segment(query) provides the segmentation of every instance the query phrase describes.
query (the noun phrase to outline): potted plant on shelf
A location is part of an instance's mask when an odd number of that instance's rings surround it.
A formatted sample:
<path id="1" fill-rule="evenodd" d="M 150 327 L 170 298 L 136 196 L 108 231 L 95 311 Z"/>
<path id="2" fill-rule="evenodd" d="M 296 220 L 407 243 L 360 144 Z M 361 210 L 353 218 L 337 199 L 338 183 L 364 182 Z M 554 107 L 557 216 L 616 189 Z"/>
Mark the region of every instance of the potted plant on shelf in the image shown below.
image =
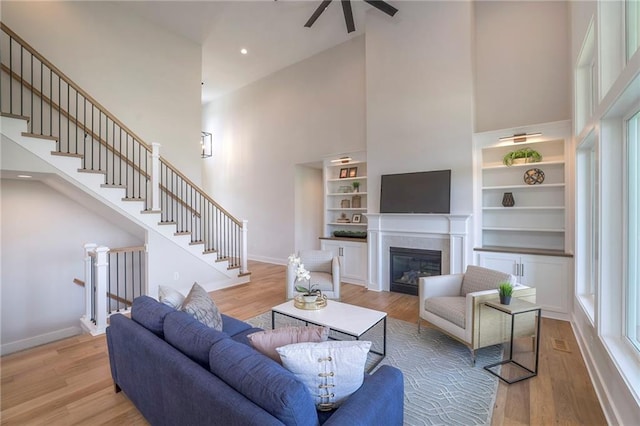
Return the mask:
<path id="1" fill-rule="evenodd" d="M 360 183 L 359 181 L 356 181 L 352 182 L 352 185 L 354 189 L 354 192 L 359 192 Z"/>
<path id="2" fill-rule="evenodd" d="M 507 153 L 503 158 L 503 162 L 506 166 L 510 166 L 514 164 L 514 160 L 523 159 L 525 163 L 529 163 L 538 162 L 542 161 L 542 157 L 540 153 L 532 149 L 527 147 L 528 148 L 523 148 Z"/>
<path id="3" fill-rule="evenodd" d="M 289 263 L 295 267 L 296 278 L 295 281 L 295 290 L 301 294 L 301 296 L 305 303 L 313 303 L 322 295 L 321 290 L 317 288 L 317 285 L 311 284 L 311 278 L 310 273 L 301 262 L 300 258 L 294 254 L 289 256 Z M 307 286 L 302 285 L 306 280 Z"/>
<path id="4" fill-rule="evenodd" d="M 513 285 L 508 282 L 504 282 L 499 284 L 498 291 L 500 299 L 500 303 L 505 305 L 509 305 L 510 303 L 513 291 Z"/>

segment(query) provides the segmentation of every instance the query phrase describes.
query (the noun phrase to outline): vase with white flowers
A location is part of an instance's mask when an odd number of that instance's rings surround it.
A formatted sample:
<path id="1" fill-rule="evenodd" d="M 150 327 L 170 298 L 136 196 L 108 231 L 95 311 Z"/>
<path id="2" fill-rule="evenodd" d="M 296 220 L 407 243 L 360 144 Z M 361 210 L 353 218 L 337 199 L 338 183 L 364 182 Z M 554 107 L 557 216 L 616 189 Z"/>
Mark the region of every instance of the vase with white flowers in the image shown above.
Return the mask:
<path id="1" fill-rule="evenodd" d="M 295 282 L 295 290 L 302 294 L 302 298 L 305 303 L 312 303 L 316 301 L 321 294 L 321 290 L 317 288 L 317 285 L 311 283 L 311 278 L 310 273 L 301 262 L 300 258 L 294 254 L 290 255 L 288 260 L 290 265 L 294 266 L 296 275 Z"/>

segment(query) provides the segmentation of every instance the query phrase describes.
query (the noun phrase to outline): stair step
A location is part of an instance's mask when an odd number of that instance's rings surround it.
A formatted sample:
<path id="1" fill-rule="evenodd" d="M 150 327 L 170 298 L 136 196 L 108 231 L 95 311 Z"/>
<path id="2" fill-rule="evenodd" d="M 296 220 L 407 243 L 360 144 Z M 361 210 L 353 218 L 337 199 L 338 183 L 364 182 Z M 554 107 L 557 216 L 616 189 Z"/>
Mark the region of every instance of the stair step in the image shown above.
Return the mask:
<path id="1" fill-rule="evenodd" d="M 122 201 L 145 201 L 145 198 L 136 198 L 131 197 L 127 198 L 122 198 Z"/>
<path id="2" fill-rule="evenodd" d="M 248 272 L 240 273 L 238 275 L 239 277 L 250 276 L 251 274 L 251 272 L 250 271 L 246 271 Z"/>
<path id="3" fill-rule="evenodd" d="M 160 210 L 143 210 L 139 213 L 144 214 L 160 214 L 163 212 Z"/>
<path id="4" fill-rule="evenodd" d="M 217 250 L 213 249 L 207 249 L 209 250 L 205 250 L 204 249 L 203 254 L 205 254 L 217 253 Z"/>
<path id="5" fill-rule="evenodd" d="M 203 245 L 205 242 L 202 240 L 198 241 L 192 241 L 188 244 L 191 245 Z"/>
<path id="6" fill-rule="evenodd" d="M 164 222 L 158 222 L 158 225 L 174 225 L 178 224 L 174 221 L 168 221 Z"/>
<path id="7" fill-rule="evenodd" d="M 19 119 L 24 120 L 28 122 L 30 121 L 30 118 L 27 116 L 20 115 L 16 114 L 6 113 L 2 112 L 1 114 L 0 112 L 0 116 L 10 118 Z"/>
<path id="8" fill-rule="evenodd" d="M 106 175 L 107 173 L 107 172 L 102 170 L 88 169 L 78 169 L 78 172 L 85 173 L 102 174 Z"/>
<path id="9" fill-rule="evenodd" d="M 53 136 L 49 136 L 37 134 L 26 132 L 22 132 L 22 136 L 27 137 L 37 138 L 41 139 L 50 140 L 57 142 L 58 140 L 58 138 Z"/>
<path id="10" fill-rule="evenodd" d="M 77 158 L 83 158 L 85 157 L 81 154 L 73 153 L 69 153 L 56 151 L 52 151 L 51 154 L 51 155 L 58 156 L 70 157 Z"/>
<path id="11" fill-rule="evenodd" d="M 189 231 L 182 231 L 178 232 L 175 232 L 174 235 L 176 236 L 187 235 L 191 235 L 191 232 Z"/>
<path id="12" fill-rule="evenodd" d="M 104 188 L 113 188 L 126 189 L 126 185 L 118 184 L 110 184 L 104 183 L 106 184 L 101 184 L 101 187 Z"/>

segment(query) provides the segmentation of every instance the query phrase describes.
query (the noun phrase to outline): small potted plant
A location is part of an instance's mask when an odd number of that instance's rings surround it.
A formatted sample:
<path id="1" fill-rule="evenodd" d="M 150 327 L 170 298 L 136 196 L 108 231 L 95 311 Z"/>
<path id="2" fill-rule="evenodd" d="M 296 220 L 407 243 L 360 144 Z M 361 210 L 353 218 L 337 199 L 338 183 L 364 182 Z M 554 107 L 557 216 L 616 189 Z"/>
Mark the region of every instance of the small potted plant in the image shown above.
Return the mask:
<path id="1" fill-rule="evenodd" d="M 299 257 L 298 257 L 293 254 L 289 257 L 289 263 L 293 265 L 296 269 L 295 290 L 300 293 L 302 293 L 302 298 L 305 303 L 312 303 L 316 301 L 319 295 L 321 297 L 321 290 L 317 288 L 317 285 L 311 283 L 311 278 L 310 273 L 301 262 Z M 307 286 L 297 283 L 302 283 L 306 281 Z"/>
<path id="2" fill-rule="evenodd" d="M 529 163 L 538 162 L 542 161 L 542 155 L 538 152 L 532 149 L 527 147 L 528 148 L 523 148 L 507 153 L 503 158 L 503 162 L 506 166 L 510 166 L 514 164 L 514 160 L 520 159 L 524 159 L 524 163 Z"/>
<path id="3" fill-rule="evenodd" d="M 360 183 L 359 181 L 356 181 L 352 182 L 352 185 L 354 189 L 354 192 L 359 192 Z"/>
<path id="4" fill-rule="evenodd" d="M 511 283 L 507 282 L 503 282 L 499 284 L 498 290 L 500 299 L 500 303 L 505 305 L 509 305 L 510 303 L 513 291 L 513 286 Z"/>

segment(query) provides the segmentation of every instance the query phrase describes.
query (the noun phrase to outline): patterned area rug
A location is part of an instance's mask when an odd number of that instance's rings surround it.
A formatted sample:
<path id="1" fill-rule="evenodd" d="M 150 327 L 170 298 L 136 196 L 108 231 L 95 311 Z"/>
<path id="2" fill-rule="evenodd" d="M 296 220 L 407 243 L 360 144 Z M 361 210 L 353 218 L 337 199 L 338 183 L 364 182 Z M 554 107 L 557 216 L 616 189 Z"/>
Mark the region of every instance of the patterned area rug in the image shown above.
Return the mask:
<path id="1" fill-rule="evenodd" d="M 420 333 L 417 332 L 417 325 L 394 319 L 387 318 L 387 356 L 379 365 L 389 364 L 398 368 L 404 373 L 405 390 L 404 421 L 406 425 L 484 425 L 490 423 L 498 385 L 498 379 L 483 369 L 484 365 L 497 362 L 502 358 L 502 349 L 500 345 L 480 349 L 477 354 L 476 366 L 472 367 L 470 351 L 467 347 L 436 330 L 422 327 Z M 372 340 L 372 349 L 382 352 L 382 323 L 365 334 L 360 340 Z M 271 313 L 267 312 L 247 321 L 258 328 L 271 329 Z M 288 325 L 297 325 L 295 320 L 276 315 L 276 327 Z M 376 354 L 369 354 L 369 366 L 379 358 Z M 334 337 L 344 340 L 349 337 L 335 333 Z"/>

